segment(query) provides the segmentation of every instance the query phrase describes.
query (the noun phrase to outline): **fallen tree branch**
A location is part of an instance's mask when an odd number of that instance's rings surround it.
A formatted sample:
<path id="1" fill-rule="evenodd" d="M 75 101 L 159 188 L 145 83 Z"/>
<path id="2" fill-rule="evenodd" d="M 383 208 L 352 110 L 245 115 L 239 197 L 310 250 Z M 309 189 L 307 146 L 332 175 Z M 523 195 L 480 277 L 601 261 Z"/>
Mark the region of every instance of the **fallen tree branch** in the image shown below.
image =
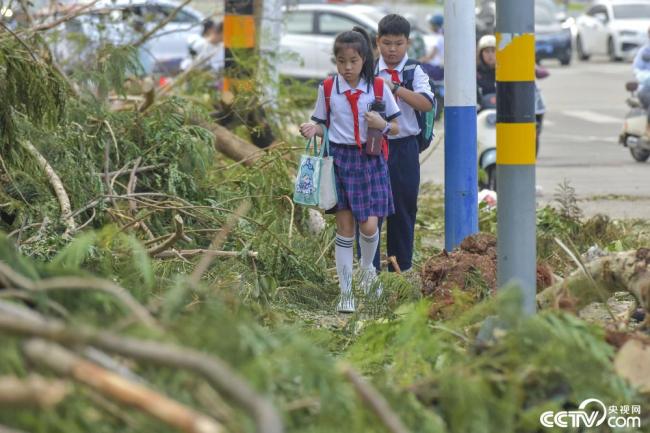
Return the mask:
<path id="1" fill-rule="evenodd" d="M 9 427 L 3 426 L 5 425 L 0 425 L 0 433 L 27 433 L 21 430 L 17 430 Z"/>
<path id="2" fill-rule="evenodd" d="M 204 249 L 174 250 L 164 251 L 154 256 L 157 258 L 176 258 L 180 256 L 186 258 L 188 258 L 204 254 L 208 254 L 214 257 L 223 257 L 230 258 L 242 256 L 242 252 L 234 251 L 224 251 Z M 254 251 L 248 251 L 245 253 L 247 257 L 256 258 L 258 257 L 259 253 Z"/>
<path id="3" fill-rule="evenodd" d="M 0 376 L 0 406 L 13 405 L 36 405 L 43 408 L 48 408 L 58 405 L 66 396 L 70 390 L 68 384 L 62 380 L 54 380 L 46 379 L 38 375 L 31 375 L 26 378 L 20 378 L 13 376 Z"/>
<path id="4" fill-rule="evenodd" d="M 251 167 L 256 163 L 266 151 L 260 149 L 253 144 L 239 137 L 226 128 L 216 123 L 208 124 L 205 123 L 200 125 L 214 134 L 215 138 L 214 145 L 215 149 L 237 162 L 242 162 L 244 166 Z"/>
<path id="5" fill-rule="evenodd" d="M 57 20 L 53 21 L 49 23 L 45 23 L 34 26 L 28 29 L 28 31 L 46 31 L 54 28 L 66 22 L 71 20 L 84 14 L 100 0 L 93 0 L 93 1 L 76 9 L 75 11 L 68 14 Z"/>
<path id="6" fill-rule="evenodd" d="M 127 194 L 132 194 L 135 190 L 137 181 L 136 171 L 143 158 L 138 157 L 135 162 L 130 174 L 129 179 L 127 186 Z M 135 214 L 137 211 L 137 203 L 131 199 L 129 202 L 129 208 L 132 214 Z"/>
<path id="7" fill-rule="evenodd" d="M 622 252 L 598 258 L 581 266 L 562 281 L 547 288 L 537 295 L 537 303 L 540 308 L 548 308 L 556 304 L 558 297 L 569 292 L 571 287 L 584 280 L 595 290 L 599 289 L 611 293 L 621 290 L 626 290 L 633 294 L 645 309 L 650 312 L 650 250 L 646 248 L 641 248 L 637 250 Z"/>
<path id="8" fill-rule="evenodd" d="M 155 164 L 157 165 L 152 165 L 139 167 L 132 169 L 131 172 L 126 171 L 126 169 L 122 170 L 112 171 L 107 174 L 111 179 L 115 176 L 120 176 L 133 173 L 138 174 L 153 171 L 157 169 L 165 167 L 168 164 Z M 98 176 L 104 177 L 106 175 L 103 173 L 97 173 Z M 127 164 L 127 168 L 128 166 L 130 164 Z"/>
<path id="9" fill-rule="evenodd" d="M 129 381 L 119 375 L 83 359 L 60 346 L 40 339 L 31 339 L 23 347 L 26 356 L 32 361 L 43 365 L 59 374 L 66 375 L 112 399 L 136 408 L 158 419 L 168 425 L 187 433 L 218 433 L 223 431 L 221 425 L 213 419 L 175 401 L 140 384 Z"/>
<path id="10" fill-rule="evenodd" d="M 349 366 L 341 364 L 340 369 L 343 374 L 352 385 L 361 399 L 378 418 L 391 433 L 409 433 L 409 430 L 404 426 L 399 417 L 392 409 L 384 397 L 361 376 Z"/>
<path id="11" fill-rule="evenodd" d="M 12 269 L 5 263 L 0 260 L 0 273 L 13 283 L 24 289 L 31 291 L 72 290 L 79 290 L 88 289 L 101 291 L 112 295 L 123 303 L 144 324 L 151 328 L 158 329 L 155 319 L 150 314 L 147 309 L 137 302 L 127 290 L 116 284 L 110 281 L 94 277 L 76 277 L 72 276 L 64 277 L 56 277 L 39 280 L 32 280 L 20 274 Z"/>
<path id="12" fill-rule="evenodd" d="M 282 433 L 284 429 L 281 417 L 270 401 L 258 394 L 243 378 L 221 359 L 193 350 L 170 344 L 116 336 L 108 333 L 102 333 L 83 327 L 69 329 L 60 321 L 25 319 L 18 315 L 0 314 L 0 330 L 14 334 L 44 338 L 61 343 L 74 345 L 81 344 L 91 345 L 113 353 L 162 366 L 174 368 L 182 368 L 202 376 L 218 390 L 248 412 L 255 420 L 258 433 Z M 3 304 L 0 300 L 0 312 Z"/>
<path id="13" fill-rule="evenodd" d="M 56 195 L 60 205 L 62 219 L 67 228 L 66 229 L 65 235 L 70 235 L 76 231 L 76 224 L 72 215 L 70 200 L 68 195 L 59 176 L 39 151 L 35 148 L 31 142 L 21 140 L 20 142 L 27 152 L 31 154 L 36 160 L 48 179 Z"/>
<path id="14" fill-rule="evenodd" d="M 250 202 L 246 201 L 239 205 L 239 206 L 234 213 L 230 215 L 221 231 L 218 232 L 214 238 L 207 252 L 203 256 L 192 273 L 190 279 L 190 283 L 197 286 L 201 278 L 211 265 L 215 257 L 212 252 L 220 249 L 230 233 L 242 217 L 249 212 L 251 206 Z"/>
<path id="15" fill-rule="evenodd" d="M 183 239 L 184 235 L 184 226 L 182 218 L 178 214 L 174 218 L 175 232 L 167 237 L 162 243 L 147 250 L 149 255 L 154 256 L 167 250 L 173 246 L 177 241 Z"/>

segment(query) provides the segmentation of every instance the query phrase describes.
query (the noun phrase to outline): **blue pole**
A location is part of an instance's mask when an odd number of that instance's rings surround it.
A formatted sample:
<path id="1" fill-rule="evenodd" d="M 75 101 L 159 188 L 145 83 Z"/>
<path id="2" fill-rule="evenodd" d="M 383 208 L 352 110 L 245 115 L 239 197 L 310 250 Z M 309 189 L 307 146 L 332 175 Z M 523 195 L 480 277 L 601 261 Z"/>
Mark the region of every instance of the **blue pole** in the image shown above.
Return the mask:
<path id="1" fill-rule="evenodd" d="M 450 251 L 459 246 L 466 237 L 478 231 L 478 173 L 476 123 L 476 49 L 475 26 L 475 0 L 445 0 L 445 186 L 445 248 Z"/>

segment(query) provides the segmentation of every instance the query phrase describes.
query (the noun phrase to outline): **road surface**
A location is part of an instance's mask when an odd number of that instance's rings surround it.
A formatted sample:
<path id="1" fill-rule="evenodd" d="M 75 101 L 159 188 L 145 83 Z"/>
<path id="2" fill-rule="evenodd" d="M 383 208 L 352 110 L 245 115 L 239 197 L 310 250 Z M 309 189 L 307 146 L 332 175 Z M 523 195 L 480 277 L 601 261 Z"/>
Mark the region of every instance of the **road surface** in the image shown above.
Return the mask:
<path id="1" fill-rule="evenodd" d="M 558 185 L 565 179 L 574 187 L 580 200 L 579 205 L 587 216 L 602 213 L 617 218 L 650 218 L 650 163 L 638 163 L 633 160 L 628 150 L 619 145 L 617 140 L 627 108 L 625 101 L 627 95 L 623 85 L 631 76 L 631 65 L 627 63 L 610 63 L 603 59 L 594 59 L 587 63 L 575 61 L 570 67 L 560 67 L 557 62 L 549 61 L 543 64 L 551 73 L 550 77 L 538 82 L 547 106 L 547 110 L 537 167 L 537 185 L 541 186 L 542 193 L 538 200 L 539 205 L 552 202 Z M 423 164 L 422 181 L 442 184 L 444 180 L 444 147 L 443 145 Z"/>

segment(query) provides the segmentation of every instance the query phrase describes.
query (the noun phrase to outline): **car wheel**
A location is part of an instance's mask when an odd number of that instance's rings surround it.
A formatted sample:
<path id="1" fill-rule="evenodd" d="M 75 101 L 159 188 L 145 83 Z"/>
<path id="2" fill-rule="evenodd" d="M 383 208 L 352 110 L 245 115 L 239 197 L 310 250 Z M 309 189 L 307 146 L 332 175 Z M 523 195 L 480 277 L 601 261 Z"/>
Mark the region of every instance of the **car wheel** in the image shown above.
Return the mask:
<path id="1" fill-rule="evenodd" d="M 650 151 L 644 149 L 634 148 L 630 148 L 630 152 L 632 156 L 637 162 L 641 162 L 642 163 L 647 161 L 650 157 Z"/>
<path id="2" fill-rule="evenodd" d="M 487 182 L 485 186 L 488 189 L 493 191 L 497 191 L 497 169 L 496 165 L 489 165 L 485 170 L 487 177 Z"/>
<path id="3" fill-rule="evenodd" d="M 580 35 L 578 35 L 576 41 L 576 47 L 578 56 L 581 61 L 588 61 L 590 57 L 590 55 L 585 52 L 583 45 L 582 39 Z"/>
<path id="4" fill-rule="evenodd" d="M 616 53 L 613 39 L 611 36 L 608 40 L 608 46 L 607 51 L 609 59 L 613 62 L 617 62 L 622 60 L 622 58 L 616 55 Z"/>
<path id="5" fill-rule="evenodd" d="M 568 53 L 563 56 L 559 58 L 560 63 L 562 66 L 566 66 L 570 65 L 571 61 L 571 53 Z"/>

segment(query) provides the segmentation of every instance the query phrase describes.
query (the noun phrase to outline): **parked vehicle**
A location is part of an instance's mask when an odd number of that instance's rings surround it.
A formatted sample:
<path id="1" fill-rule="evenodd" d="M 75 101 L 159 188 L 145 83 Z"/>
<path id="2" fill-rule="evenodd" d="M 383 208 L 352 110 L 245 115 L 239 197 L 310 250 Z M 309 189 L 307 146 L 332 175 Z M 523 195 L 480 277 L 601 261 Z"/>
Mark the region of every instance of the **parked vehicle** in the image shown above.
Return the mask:
<path id="1" fill-rule="evenodd" d="M 350 30 L 355 26 L 360 26 L 368 32 L 374 41 L 379 21 L 389 12 L 372 6 L 352 4 L 348 5 L 316 4 L 301 4 L 297 6 L 285 9 L 285 19 L 281 44 L 281 52 L 284 57 L 280 64 L 280 73 L 284 76 L 301 79 L 310 79 L 323 80 L 327 75 L 337 72 L 332 57 L 332 49 L 335 37 L 341 32 Z M 427 33 L 422 29 L 414 28 L 411 35 L 412 43 L 408 54 L 410 58 L 421 58 L 426 50 L 432 48 L 426 46 L 427 40 L 423 37 Z"/>
<path id="2" fill-rule="evenodd" d="M 116 45 L 125 45 L 134 42 L 165 20 L 179 7 L 180 3 L 173 0 L 101 0 L 93 6 L 89 12 L 57 26 L 48 33 L 54 53 L 64 65 L 69 62 L 82 63 L 94 55 L 97 47 L 106 42 Z M 186 5 L 166 24 L 155 33 L 141 49 L 140 58 L 147 72 L 159 72 L 172 75 L 178 71 L 181 60 L 187 55 L 187 42 L 189 37 L 200 34 L 204 15 Z M 59 17 L 49 17 L 53 20 Z"/>
<path id="3" fill-rule="evenodd" d="M 597 0 L 585 13 L 577 19 L 577 28 L 576 47 L 579 58 L 584 61 L 588 60 L 593 55 L 607 55 L 611 61 L 631 60 L 640 46 L 647 42 L 647 33 L 650 26 L 650 0 Z"/>
<path id="4" fill-rule="evenodd" d="M 558 16 L 562 16 L 552 2 L 550 4 L 537 0 L 535 4 L 535 42 L 536 62 L 546 59 L 557 59 L 564 66 L 569 65 L 572 58 L 572 37 L 570 28 L 563 26 L 559 20 Z"/>
<path id="5" fill-rule="evenodd" d="M 572 57 L 572 19 L 567 16 L 566 12 L 557 6 L 553 0 L 535 0 L 535 24 L 536 58 L 538 62 L 544 59 L 558 59 L 562 65 L 569 65 Z M 487 34 L 494 34 L 496 22 L 496 6 L 494 0 L 481 0 L 476 9 L 476 32 L 477 40 Z"/>
<path id="6" fill-rule="evenodd" d="M 639 162 L 646 162 L 650 157 L 650 141 L 647 135 L 647 110 L 643 109 L 639 100 L 635 95 L 638 86 L 638 82 L 628 82 L 625 87 L 631 94 L 627 101 L 630 110 L 625 117 L 622 131 L 619 136 L 619 143 L 630 150 L 632 157 Z"/>

